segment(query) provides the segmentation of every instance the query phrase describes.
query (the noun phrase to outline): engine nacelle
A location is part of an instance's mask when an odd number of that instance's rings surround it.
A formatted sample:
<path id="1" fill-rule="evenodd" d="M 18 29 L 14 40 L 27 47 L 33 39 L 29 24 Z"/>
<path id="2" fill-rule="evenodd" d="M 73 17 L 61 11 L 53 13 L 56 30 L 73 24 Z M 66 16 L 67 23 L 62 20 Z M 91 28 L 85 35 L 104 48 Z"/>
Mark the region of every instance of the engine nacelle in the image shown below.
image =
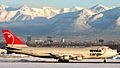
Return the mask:
<path id="1" fill-rule="evenodd" d="M 66 60 L 70 60 L 70 56 L 68 55 L 64 55 L 60 57 L 59 58 L 59 59 Z"/>
<path id="2" fill-rule="evenodd" d="M 76 60 L 82 60 L 82 57 L 78 56 L 77 55 Z"/>
<path id="3" fill-rule="evenodd" d="M 77 57 L 72 57 L 72 60 L 82 60 L 82 57 L 80 56 L 75 56 Z"/>
<path id="4" fill-rule="evenodd" d="M 64 55 L 63 58 L 65 60 L 69 60 L 70 58 L 70 56 L 68 55 Z"/>

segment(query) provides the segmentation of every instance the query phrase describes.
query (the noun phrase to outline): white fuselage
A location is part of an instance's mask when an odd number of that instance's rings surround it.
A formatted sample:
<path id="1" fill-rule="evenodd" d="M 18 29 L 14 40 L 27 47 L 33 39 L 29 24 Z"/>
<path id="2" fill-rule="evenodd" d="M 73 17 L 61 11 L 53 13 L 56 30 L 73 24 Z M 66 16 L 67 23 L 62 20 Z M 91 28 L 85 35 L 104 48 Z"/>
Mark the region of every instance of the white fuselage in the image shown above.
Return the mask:
<path id="1" fill-rule="evenodd" d="M 18 49 L 14 50 L 8 50 L 10 51 L 20 53 L 28 54 L 34 56 L 43 57 L 47 56 L 45 57 L 60 57 L 68 55 L 69 56 L 72 58 L 77 57 L 82 57 L 82 59 L 89 58 L 106 58 L 111 57 L 117 55 L 117 50 L 113 50 L 109 48 L 109 50 L 107 47 L 103 47 L 97 46 L 96 47 L 92 47 L 78 48 L 40 48 L 30 47 L 20 48 L 17 50 Z M 99 50 L 102 48 L 104 48 L 104 50 Z"/>

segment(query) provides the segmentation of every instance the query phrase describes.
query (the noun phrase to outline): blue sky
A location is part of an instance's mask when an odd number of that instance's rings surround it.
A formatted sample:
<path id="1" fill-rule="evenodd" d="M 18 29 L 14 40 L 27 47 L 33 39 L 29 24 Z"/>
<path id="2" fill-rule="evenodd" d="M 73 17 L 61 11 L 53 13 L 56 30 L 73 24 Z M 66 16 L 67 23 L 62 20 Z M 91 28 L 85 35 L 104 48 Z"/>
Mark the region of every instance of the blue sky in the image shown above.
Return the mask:
<path id="1" fill-rule="evenodd" d="M 57 8 L 71 7 L 78 6 L 88 8 L 97 4 L 102 4 L 106 6 L 120 6 L 120 0 L 0 0 L 0 4 L 4 4 L 9 6 L 16 7 L 23 5 L 27 5 L 31 7 L 37 7 L 48 6 L 59 7 Z"/>

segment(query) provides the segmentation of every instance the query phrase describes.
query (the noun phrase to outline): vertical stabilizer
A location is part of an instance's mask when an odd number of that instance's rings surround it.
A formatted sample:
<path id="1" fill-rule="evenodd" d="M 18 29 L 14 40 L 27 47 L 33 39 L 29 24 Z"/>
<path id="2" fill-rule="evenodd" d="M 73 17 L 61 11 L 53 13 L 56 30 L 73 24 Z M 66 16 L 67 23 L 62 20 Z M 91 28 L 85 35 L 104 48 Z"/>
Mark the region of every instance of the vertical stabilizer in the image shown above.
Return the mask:
<path id="1" fill-rule="evenodd" d="M 23 41 L 22 41 L 18 38 L 11 32 L 8 30 L 2 30 L 4 36 L 7 44 L 9 48 L 10 47 L 27 47 L 27 45 L 25 45 Z"/>

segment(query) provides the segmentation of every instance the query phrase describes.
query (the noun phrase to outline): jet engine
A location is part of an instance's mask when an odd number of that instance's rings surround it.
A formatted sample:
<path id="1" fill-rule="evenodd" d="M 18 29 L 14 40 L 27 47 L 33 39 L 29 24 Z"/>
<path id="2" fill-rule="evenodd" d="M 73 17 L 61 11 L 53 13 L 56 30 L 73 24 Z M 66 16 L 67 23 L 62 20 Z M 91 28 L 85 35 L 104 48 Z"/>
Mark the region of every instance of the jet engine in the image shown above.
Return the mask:
<path id="1" fill-rule="evenodd" d="M 76 60 L 82 60 L 82 57 L 78 56 L 77 55 Z"/>
<path id="2" fill-rule="evenodd" d="M 68 55 L 64 55 L 63 58 L 65 60 L 69 60 L 70 58 L 70 56 Z"/>

